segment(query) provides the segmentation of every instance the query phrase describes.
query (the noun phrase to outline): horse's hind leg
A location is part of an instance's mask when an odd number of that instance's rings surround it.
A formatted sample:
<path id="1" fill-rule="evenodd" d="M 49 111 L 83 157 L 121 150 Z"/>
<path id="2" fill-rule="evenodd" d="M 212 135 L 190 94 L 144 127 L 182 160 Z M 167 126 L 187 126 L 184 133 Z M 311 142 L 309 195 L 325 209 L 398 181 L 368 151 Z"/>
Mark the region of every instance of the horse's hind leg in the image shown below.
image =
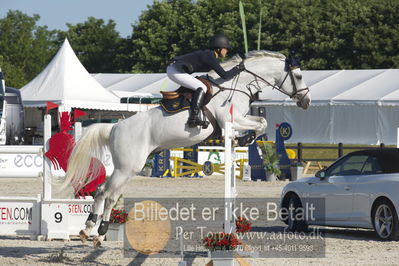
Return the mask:
<path id="1" fill-rule="evenodd" d="M 94 211 L 90 212 L 85 224 L 86 225 L 85 229 L 82 229 L 79 233 L 80 238 L 83 243 L 86 242 L 90 235 L 92 229 L 95 227 L 98 217 L 100 214 L 104 205 L 105 198 L 104 189 L 104 185 L 106 184 L 103 184 L 98 187 L 95 198 L 95 201 L 93 205 L 93 210 Z"/>
<path id="2" fill-rule="evenodd" d="M 93 243 L 94 247 L 99 247 L 104 239 L 108 228 L 111 212 L 113 207 L 116 203 L 123 190 L 123 186 L 127 179 L 130 175 L 126 174 L 119 170 L 115 170 L 108 182 L 106 184 L 104 190 L 104 196 L 105 196 L 103 216 L 102 220 L 98 229 L 98 236 L 94 238 Z"/>

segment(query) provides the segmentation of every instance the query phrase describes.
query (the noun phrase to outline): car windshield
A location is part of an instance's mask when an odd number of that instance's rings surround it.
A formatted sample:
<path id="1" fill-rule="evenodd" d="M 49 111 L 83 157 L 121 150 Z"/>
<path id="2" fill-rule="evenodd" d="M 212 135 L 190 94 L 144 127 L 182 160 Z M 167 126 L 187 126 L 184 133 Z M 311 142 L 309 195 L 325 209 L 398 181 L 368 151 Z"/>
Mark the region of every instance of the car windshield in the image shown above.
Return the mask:
<path id="1" fill-rule="evenodd" d="M 370 175 L 383 173 L 382 168 L 378 160 L 375 156 L 371 155 L 361 155 L 357 154 L 355 155 L 348 155 L 335 163 L 329 167 L 326 171 L 326 176 L 338 176 L 359 175 Z"/>

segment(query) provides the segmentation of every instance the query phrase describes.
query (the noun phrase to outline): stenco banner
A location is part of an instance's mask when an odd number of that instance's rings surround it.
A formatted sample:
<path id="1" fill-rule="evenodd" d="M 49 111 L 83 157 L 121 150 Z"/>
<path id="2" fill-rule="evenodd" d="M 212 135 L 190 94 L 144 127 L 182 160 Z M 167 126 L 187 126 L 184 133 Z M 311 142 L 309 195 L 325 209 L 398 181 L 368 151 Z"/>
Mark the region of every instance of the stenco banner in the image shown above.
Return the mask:
<path id="1" fill-rule="evenodd" d="M 37 235 L 40 233 L 40 203 L 38 199 L 34 198 L 24 199 L 25 200 L 10 199 L 10 202 L 4 199 L 0 199 L 0 235 L 14 235 L 18 234 Z"/>

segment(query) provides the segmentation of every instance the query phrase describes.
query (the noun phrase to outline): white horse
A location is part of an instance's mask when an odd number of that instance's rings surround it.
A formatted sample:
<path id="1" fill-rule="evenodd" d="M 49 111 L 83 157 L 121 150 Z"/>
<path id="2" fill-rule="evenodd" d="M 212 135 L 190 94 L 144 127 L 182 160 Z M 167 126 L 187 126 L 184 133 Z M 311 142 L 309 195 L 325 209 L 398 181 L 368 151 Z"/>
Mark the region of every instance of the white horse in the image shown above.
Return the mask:
<path id="1" fill-rule="evenodd" d="M 137 113 L 129 118 L 114 124 L 96 124 L 89 127 L 76 145 L 70 158 L 69 165 L 64 185 L 71 184 L 75 189 L 82 187 L 91 181 L 96 175 L 96 169 L 92 170 L 92 175 L 87 177 L 91 157 L 103 158 L 104 147 L 108 146 L 111 152 L 114 166 L 113 172 L 96 196 L 93 211 L 86 222 L 86 228 L 80 232 L 81 240 L 86 242 L 101 210 L 104 206 L 102 221 L 98 230 L 99 235 L 94 239 L 94 246 L 98 247 L 103 240 L 108 227 L 111 210 L 122 191 L 128 179 L 142 170 L 148 156 L 153 153 L 166 149 L 191 146 L 204 140 L 213 133 L 212 125 L 205 129 L 199 128 L 189 128 L 186 124 L 189 115 L 188 110 L 171 115 L 165 112 L 159 107 L 145 112 Z M 263 51 L 254 51 L 249 53 L 245 63 L 246 70 L 232 81 L 225 81 L 220 79 L 215 79 L 216 73 L 210 72 L 209 77 L 220 86 L 214 86 L 215 91 L 213 99 L 206 105 L 216 119 L 219 126 L 223 128 L 226 121 L 231 121 L 229 110 L 232 104 L 234 117 L 233 126 L 234 130 L 254 130 L 257 136 L 264 134 L 267 124 L 265 118 L 248 115 L 250 104 L 254 99 L 254 95 L 266 87 L 274 88 L 291 97 L 300 108 L 307 109 L 310 104 L 310 92 L 302 79 L 301 70 L 294 59 L 275 52 Z M 224 68 L 228 69 L 236 65 L 242 60 L 237 56 L 222 64 Z"/>

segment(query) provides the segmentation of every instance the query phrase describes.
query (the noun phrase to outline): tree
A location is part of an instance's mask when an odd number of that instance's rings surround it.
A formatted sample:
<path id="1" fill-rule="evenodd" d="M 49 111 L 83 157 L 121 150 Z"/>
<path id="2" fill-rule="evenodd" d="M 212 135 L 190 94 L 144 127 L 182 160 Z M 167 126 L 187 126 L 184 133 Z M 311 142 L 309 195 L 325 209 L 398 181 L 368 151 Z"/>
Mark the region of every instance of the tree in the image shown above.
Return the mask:
<path id="1" fill-rule="evenodd" d="M 31 17 L 19 11 L 14 11 L 10 10 L 5 18 L 0 20 L 0 67 L 2 67 L 6 78 L 6 84 L 13 87 L 20 88 L 37 75 L 48 62 L 55 52 L 55 44 L 54 39 L 55 35 L 55 31 L 48 31 L 46 27 L 35 26 L 40 17 L 37 14 Z"/>
<path id="2" fill-rule="evenodd" d="M 5 82 L 6 86 L 19 88 L 26 84 L 27 83 L 27 79 L 25 78 L 25 74 L 24 70 L 20 67 L 13 65 L 7 61 L 8 60 L 3 57 L 5 56 L 0 55 L 0 67 L 2 68 L 2 72 L 4 73 Z"/>
<path id="3" fill-rule="evenodd" d="M 156 2 L 147 10 L 141 14 L 138 24 L 133 27 L 132 46 L 133 51 L 131 56 L 134 60 L 134 64 L 132 70 L 140 72 L 144 71 L 149 72 L 164 72 L 169 60 L 174 56 L 183 52 L 190 48 L 192 34 L 190 30 L 192 25 L 191 21 L 195 11 L 195 5 L 188 0 L 176 0 L 167 2 Z"/>
<path id="4" fill-rule="evenodd" d="M 123 58 L 122 53 L 126 48 L 126 42 L 123 41 L 115 28 L 116 24 L 113 20 L 109 20 L 106 25 L 104 20 L 92 17 L 88 17 L 87 21 L 75 25 L 67 24 L 68 30 L 65 32 L 59 32 L 59 40 L 60 44 L 66 37 L 70 41 L 71 45 L 81 62 L 90 73 L 103 73 L 124 71 Z"/>
<path id="5" fill-rule="evenodd" d="M 142 13 L 137 23 L 133 25 L 132 36 L 123 40 L 115 29 L 115 22 L 110 20 L 106 23 L 101 19 L 90 17 L 85 22 L 74 25 L 68 24 L 68 31 L 50 31 L 45 27 L 37 27 L 38 15 L 29 16 L 19 11 L 9 11 L 6 17 L 0 20 L 0 66 L 5 73 L 7 85 L 19 88 L 35 77 L 48 63 L 60 46 L 66 36 L 82 63 L 89 72 L 164 72 L 171 59 L 176 56 L 198 49 L 207 48 L 209 37 L 216 33 L 224 33 L 230 38 L 234 50 L 229 53 L 244 53 L 243 37 L 238 9 L 239 0 L 167 0 L 155 2 Z M 343 69 L 366 68 L 399 68 L 399 0 L 302 0 L 242 0 L 245 8 L 249 50 L 255 50 L 258 44 L 259 14 L 262 13 L 262 29 L 260 43 L 261 49 L 276 51 L 286 54 L 293 49 L 302 60 L 302 69 Z"/>
<path id="6" fill-rule="evenodd" d="M 391 0 L 350 0 L 346 1 L 336 0 L 266 0 L 256 1 L 242 0 L 244 5 L 248 34 L 249 49 L 256 49 L 257 45 L 259 22 L 259 9 L 262 13 L 261 49 L 276 51 L 286 54 L 291 50 L 295 50 L 297 56 L 302 57 L 302 69 L 341 69 L 364 68 L 382 68 L 399 67 L 399 35 L 399 1 Z M 157 1 L 145 11 L 141 15 L 137 24 L 133 26 L 131 57 L 134 61 L 132 70 L 136 72 L 164 72 L 167 65 L 174 56 L 206 47 L 208 38 L 214 33 L 223 31 L 232 41 L 232 45 L 236 48 L 233 52 L 243 52 L 243 40 L 238 8 L 238 0 L 170 0 L 168 1 Z"/>

